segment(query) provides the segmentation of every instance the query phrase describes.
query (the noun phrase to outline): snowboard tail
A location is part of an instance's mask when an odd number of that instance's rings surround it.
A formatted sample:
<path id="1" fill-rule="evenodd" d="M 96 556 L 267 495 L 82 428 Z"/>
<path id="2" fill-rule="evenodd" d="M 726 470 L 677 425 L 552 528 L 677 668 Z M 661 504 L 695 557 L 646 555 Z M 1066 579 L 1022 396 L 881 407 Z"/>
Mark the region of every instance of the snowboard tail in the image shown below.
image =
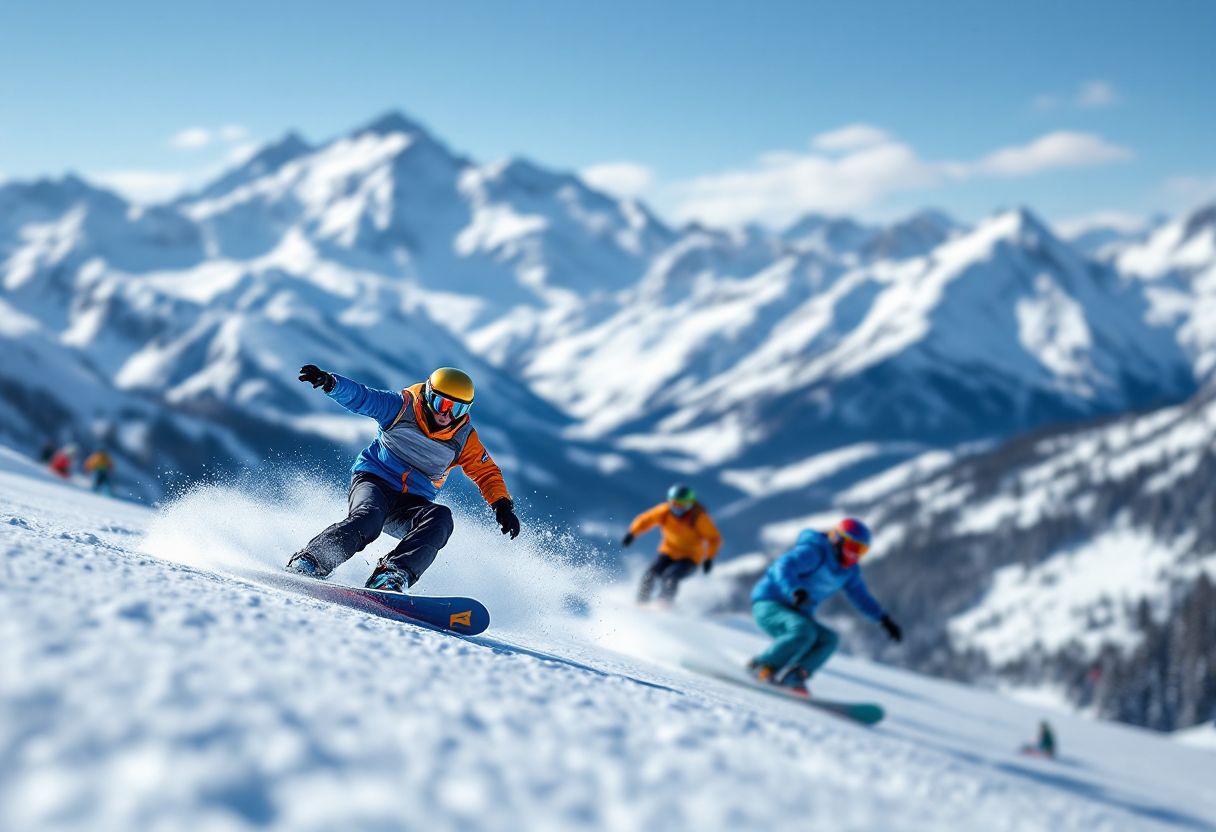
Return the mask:
<path id="1" fill-rule="evenodd" d="M 446 597 L 413 595 L 333 584 L 322 580 L 285 575 L 259 576 L 259 580 L 322 600 L 353 608 L 381 617 L 425 626 L 460 635 L 477 635 L 489 628 L 490 618 L 487 608 L 475 599 L 463 597 Z"/>
<path id="2" fill-rule="evenodd" d="M 877 704 L 845 702 L 803 696 L 783 689 L 779 686 L 758 681 L 741 669 L 729 671 L 696 662 L 685 661 L 681 665 L 691 671 L 722 681 L 753 689 L 792 701 L 799 702 L 820 710 L 866 725 L 876 725 L 886 716 L 883 708 Z"/>

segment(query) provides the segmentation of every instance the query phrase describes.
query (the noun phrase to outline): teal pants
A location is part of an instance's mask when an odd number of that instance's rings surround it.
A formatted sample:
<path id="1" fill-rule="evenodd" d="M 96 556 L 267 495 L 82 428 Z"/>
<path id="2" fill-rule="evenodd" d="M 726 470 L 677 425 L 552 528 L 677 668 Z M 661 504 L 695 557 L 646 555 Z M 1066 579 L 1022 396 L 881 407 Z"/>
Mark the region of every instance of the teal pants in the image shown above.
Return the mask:
<path id="1" fill-rule="evenodd" d="M 799 667 L 812 674 L 824 664 L 836 649 L 840 638 L 835 631 L 819 623 L 810 615 L 775 601 L 761 600 L 753 603 L 753 615 L 759 626 L 776 640 L 755 660 L 774 668 L 780 673 Z"/>

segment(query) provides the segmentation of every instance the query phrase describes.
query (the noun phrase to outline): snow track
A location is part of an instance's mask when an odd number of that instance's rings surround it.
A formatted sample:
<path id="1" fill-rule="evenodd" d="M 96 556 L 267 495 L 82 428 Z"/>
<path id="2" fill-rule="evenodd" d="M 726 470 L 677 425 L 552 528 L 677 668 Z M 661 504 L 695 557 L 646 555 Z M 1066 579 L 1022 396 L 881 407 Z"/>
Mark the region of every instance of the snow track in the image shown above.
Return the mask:
<path id="1" fill-rule="evenodd" d="M 171 562 L 139 551 L 154 513 L 15 471 L 0 469 L 0 829 L 7 830 L 479 830 L 1034 830 L 1216 829 L 1216 805 L 1209 793 L 1216 755 L 1140 731 L 1053 714 L 1065 755 L 1055 763 L 1019 758 L 1011 749 L 1031 736 L 1038 711 L 996 696 L 848 659 L 837 660 L 820 684 L 823 695 L 860 697 L 884 704 L 890 717 L 877 731 L 856 727 L 805 708 L 691 676 L 667 663 L 673 653 L 710 649 L 744 655 L 759 642 L 745 627 L 615 608 L 601 599 L 586 618 L 525 619 L 477 638 L 460 638 L 385 620 L 193 565 Z"/>

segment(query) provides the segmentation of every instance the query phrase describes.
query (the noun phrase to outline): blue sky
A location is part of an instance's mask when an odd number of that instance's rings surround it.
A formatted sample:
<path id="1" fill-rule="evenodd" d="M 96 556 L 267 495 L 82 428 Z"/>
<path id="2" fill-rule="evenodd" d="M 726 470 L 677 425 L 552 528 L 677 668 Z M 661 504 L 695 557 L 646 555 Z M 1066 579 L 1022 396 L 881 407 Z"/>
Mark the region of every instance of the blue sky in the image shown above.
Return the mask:
<path id="1" fill-rule="evenodd" d="M 0 3 L 0 177 L 24 179 L 73 171 L 146 199 L 196 185 L 257 144 L 294 129 L 314 143 L 342 134 L 390 109 L 400 109 L 427 125 L 453 148 L 483 162 L 520 154 L 548 167 L 582 171 L 602 186 L 640 195 L 670 219 L 780 224 L 808 209 L 880 219 L 935 205 L 967 221 L 1001 208 L 1023 203 L 1056 222 L 1106 211 L 1135 216 L 1183 210 L 1216 195 L 1216 1 L 1198 0 L 1027 2 L 629 2 L 284 2 L 136 3 Z"/>

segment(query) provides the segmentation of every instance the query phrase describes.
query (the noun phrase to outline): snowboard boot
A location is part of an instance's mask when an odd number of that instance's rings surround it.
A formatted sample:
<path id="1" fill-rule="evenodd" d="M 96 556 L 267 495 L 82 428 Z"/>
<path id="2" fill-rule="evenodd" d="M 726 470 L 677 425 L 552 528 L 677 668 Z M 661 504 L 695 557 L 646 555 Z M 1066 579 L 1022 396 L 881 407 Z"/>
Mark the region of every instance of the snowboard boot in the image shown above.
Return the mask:
<path id="1" fill-rule="evenodd" d="M 313 556 L 306 551 L 302 551 L 292 556 L 284 570 L 311 577 L 321 579 L 325 577 Z"/>
<path id="2" fill-rule="evenodd" d="M 410 573 L 381 563 L 376 568 L 365 584 L 365 588 L 400 593 L 405 593 L 414 582 Z"/>
<path id="3" fill-rule="evenodd" d="M 810 692 L 806 685 L 806 681 L 810 676 L 809 672 L 802 668 L 792 668 L 783 675 L 776 683 L 787 691 L 796 695 L 808 698 L 810 697 Z"/>
<path id="4" fill-rule="evenodd" d="M 769 684 L 775 684 L 774 673 L 774 669 L 769 665 L 760 663 L 755 658 L 748 662 L 747 668 L 748 672 L 758 681 Z"/>

